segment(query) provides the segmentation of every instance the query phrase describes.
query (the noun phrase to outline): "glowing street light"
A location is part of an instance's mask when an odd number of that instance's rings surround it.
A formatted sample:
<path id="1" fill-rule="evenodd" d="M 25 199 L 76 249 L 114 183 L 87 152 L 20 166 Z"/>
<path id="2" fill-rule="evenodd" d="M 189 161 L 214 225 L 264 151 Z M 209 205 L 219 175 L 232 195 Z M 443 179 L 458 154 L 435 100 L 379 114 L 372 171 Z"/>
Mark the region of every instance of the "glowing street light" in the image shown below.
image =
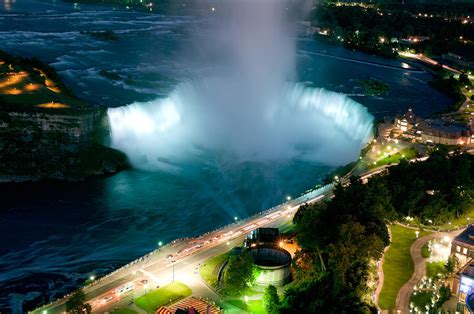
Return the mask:
<path id="1" fill-rule="evenodd" d="M 288 201 L 291 200 L 291 196 L 287 196 L 287 199 Z"/>
<path id="2" fill-rule="evenodd" d="M 95 279 L 95 276 L 92 275 L 88 278 L 92 281 L 96 280 Z"/>
<path id="3" fill-rule="evenodd" d="M 420 237 L 419 236 L 419 231 L 415 231 L 416 238 Z"/>
<path id="4" fill-rule="evenodd" d="M 42 314 L 47 314 L 47 312 L 48 311 L 44 310 L 43 309 Z"/>
<path id="5" fill-rule="evenodd" d="M 158 243 L 158 246 L 160 246 L 160 248 L 163 244 L 162 240 L 161 242 L 160 240 Z"/>
<path id="6" fill-rule="evenodd" d="M 248 303 L 248 297 L 246 294 L 244 297 L 245 303 Z"/>
<path id="7" fill-rule="evenodd" d="M 236 221 L 239 219 L 237 218 L 239 217 L 235 216 L 234 219 Z"/>

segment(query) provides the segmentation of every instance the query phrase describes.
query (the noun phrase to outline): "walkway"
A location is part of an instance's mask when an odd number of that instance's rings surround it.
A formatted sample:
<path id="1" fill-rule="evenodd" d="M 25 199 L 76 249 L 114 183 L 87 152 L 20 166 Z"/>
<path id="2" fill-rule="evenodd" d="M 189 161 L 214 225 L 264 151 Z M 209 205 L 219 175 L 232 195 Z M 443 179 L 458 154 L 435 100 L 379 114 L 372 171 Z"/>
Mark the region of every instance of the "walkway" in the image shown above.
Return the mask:
<path id="1" fill-rule="evenodd" d="M 402 287 L 399 291 L 397 296 L 395 309 L 400 311 L 402 313 L 409 313 L 409 305 L 414 286 L 426 275 L 425 259 L 422 257 L 421 252 L 422 247 L 429 241 L 436 238 L 441 238 L 447 235 L 453 237 L 460 233 L 460 230 L 447 233 L 443 232 L 428 235 L 424 237 L 418 239 L 414 242 L 410 248 L 410 253 L 414 262 L 414 271 L 411 277 Z"/>
<path id="2" fill-rule="evenodd" d="M 385 247 L 384 252 L 381 259 L 379 260 L 377 270 L 378 276 L 378 280 L 376 289 L 374 295 L 374 301 L 379 311 L 383 312 L 381 313 L 385 313 L 388 311 L 385 311 L 381 310 L 378 304 L 379 298 L 380 293 L 383 287 L 384 282 L 384 278 L 383 265 L 385 253 L 386 253 L 390 246 L 391 245 L 389 245 Z M 387 227 L 389 235 L 390 240 L 392 239 L 391 230 L 389 227 Z"/>

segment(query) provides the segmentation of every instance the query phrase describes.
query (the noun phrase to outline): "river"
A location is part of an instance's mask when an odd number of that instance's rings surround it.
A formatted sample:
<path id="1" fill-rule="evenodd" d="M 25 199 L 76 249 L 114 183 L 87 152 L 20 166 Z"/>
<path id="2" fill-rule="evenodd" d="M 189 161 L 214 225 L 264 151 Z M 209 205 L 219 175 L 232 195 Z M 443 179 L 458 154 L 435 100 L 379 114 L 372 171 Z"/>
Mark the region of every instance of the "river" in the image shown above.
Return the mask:
<path id="1" fill-rule="evenodd" d="M 176 238 L 196 235 L 232 222 L 235 217 L 242 218 L 281 202 L 289 195 L 295 196 L 318 183 L 333 168 L 327 165 L 300 160 L 254 164 L 250 162 L 235 164 L 214 154 L 179 165 L 175 171 L 148 171 L 132 169 L 110 177 L 94 178 L 78 183 L 30 183 L 1 185 L 0 222 L 0 312 L 21 312 L 21 302 L 40 296 L 36 301 L 47 301 L 74 289 L 90 275 L 99 276 L 155 248 L 158 241 L 166 242 Z M 67 4 L 58 1 L 4 0 L 0 5 L 0 48 L 12 53 L 39 58 L 55 67 L 65 82 L 81 97 L 98 105 L 116 107 L 168 95 L 178 83 L 209 69 L 199 64 L 199 56 L 189 57 L 200 52 L 185 49 L 191 44 L 189 34 L 200 31 L 208 21 L 204 17 L 166 16 L 121 10 L 108 7 Z M 431 76 L 426 73 L 403 69 L 401 62 L 352 51 L 302 37 L 297 39 L 297 80 L 309 86 L 321 87 L 346 94 L 362 104 L 378 119 L 403 112 L 411 106 L 416 114 L 427 115 L 445 109 L 450 103 L 449 99 L 431 88 L 427 83 Z M 366 97 L 356 81 L 369 78 L 379 79 L 390 85 L 390 92 L 382 97 Z M 118 41 L 107 41 L 79 32 L 110 29 L 118 35 Z M 120 76 L 112 80 L 110 73 Z"/>

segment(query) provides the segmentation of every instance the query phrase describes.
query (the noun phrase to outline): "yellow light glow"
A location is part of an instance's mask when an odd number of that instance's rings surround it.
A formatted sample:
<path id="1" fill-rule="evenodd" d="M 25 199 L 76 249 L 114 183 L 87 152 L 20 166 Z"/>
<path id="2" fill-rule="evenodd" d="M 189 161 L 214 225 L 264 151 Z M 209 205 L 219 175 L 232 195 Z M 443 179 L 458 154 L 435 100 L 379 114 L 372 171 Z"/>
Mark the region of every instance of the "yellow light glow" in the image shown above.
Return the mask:
<path id="1" fill-rule="evenodd" d="M 37 107 L 44 108 L 51 108 L 55 109 L 66 108 L 70 108 L 70 106 L 65 104 L 53 102 L 49 103 L 46 103 L 37 105 Z"/>
<path id="2" fill-rule="evenodd" d="M 28 75 L 29 74 L 23 71 L 22 72 L 14 73 L 8 73 L 7 79 L 3 81 L 0 82 L 0 89 L 8 87 L 19 83 L 25 79 Z"/>
<path id="3" fill-rule="evenodd" d="M 39 75 L 45 79 L 45 84 L 48 89 L 56 93 L 60 93 L 61 91 L 52 80 L 50 80 L 42 70 L 37 68 L 35 68 L 33 69 L 41 74 Z"/>
<path id="4" fill-rule="evenodd" d="M 13 89 L 9 89 L 5 91 L 5 94 L 14 95 L 16 95 L 21 94 L 21 90 L 20 90 L 16 88 L 11 88 Z"/>
<path id="5" fill-rule="evenodd" d="M 39 89 L 40 87 L 40 85 L 31 83 L 27 85 L 26 84 L 25 89 L 28 91 L 34 91 Z"/>
<path id="6" fill-rule="evenodd" d="M 45 82 L 47 88 L 52 91 L 56 93 L 60 93 L 61 91 L 54 83 L 54 82 L 48 79 L 46 79 Z"/>

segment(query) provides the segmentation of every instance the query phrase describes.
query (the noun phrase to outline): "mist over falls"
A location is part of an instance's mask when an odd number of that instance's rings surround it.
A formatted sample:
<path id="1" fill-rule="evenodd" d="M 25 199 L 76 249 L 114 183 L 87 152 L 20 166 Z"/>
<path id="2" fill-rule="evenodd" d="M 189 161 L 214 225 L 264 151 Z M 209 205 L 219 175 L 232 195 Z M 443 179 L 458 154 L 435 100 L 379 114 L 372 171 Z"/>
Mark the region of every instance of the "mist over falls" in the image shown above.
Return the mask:
<path id="1" fill-rule="evenodd" d="M 213 17 L 213 29 L 201 32 L 211 31 L 213 36 L 194 34 L 191 42 L 196 62 L 208 65 L 209 71 L 199 77 L 194 77 L 182 83 L 167 97 L 108 110 L 111 127 L 112 145 L 126 153 L 137 168 L 172 167 L 181 161 L 212 152 L 237 162 L 250 161 L 276 161 L 283 162 L 293 159 L 307 160 L 330 165 L 339 165 L 355 159 L 360 149 L 371 135 L 373 118 L 364 107 L 346 96 L 322 89 L 306 87 L 295 82 L 296 34 L 293 27 L 286 15 L 283 3 L 279 1 L 230 1 L 222 12 L 218 9 Z"/>

